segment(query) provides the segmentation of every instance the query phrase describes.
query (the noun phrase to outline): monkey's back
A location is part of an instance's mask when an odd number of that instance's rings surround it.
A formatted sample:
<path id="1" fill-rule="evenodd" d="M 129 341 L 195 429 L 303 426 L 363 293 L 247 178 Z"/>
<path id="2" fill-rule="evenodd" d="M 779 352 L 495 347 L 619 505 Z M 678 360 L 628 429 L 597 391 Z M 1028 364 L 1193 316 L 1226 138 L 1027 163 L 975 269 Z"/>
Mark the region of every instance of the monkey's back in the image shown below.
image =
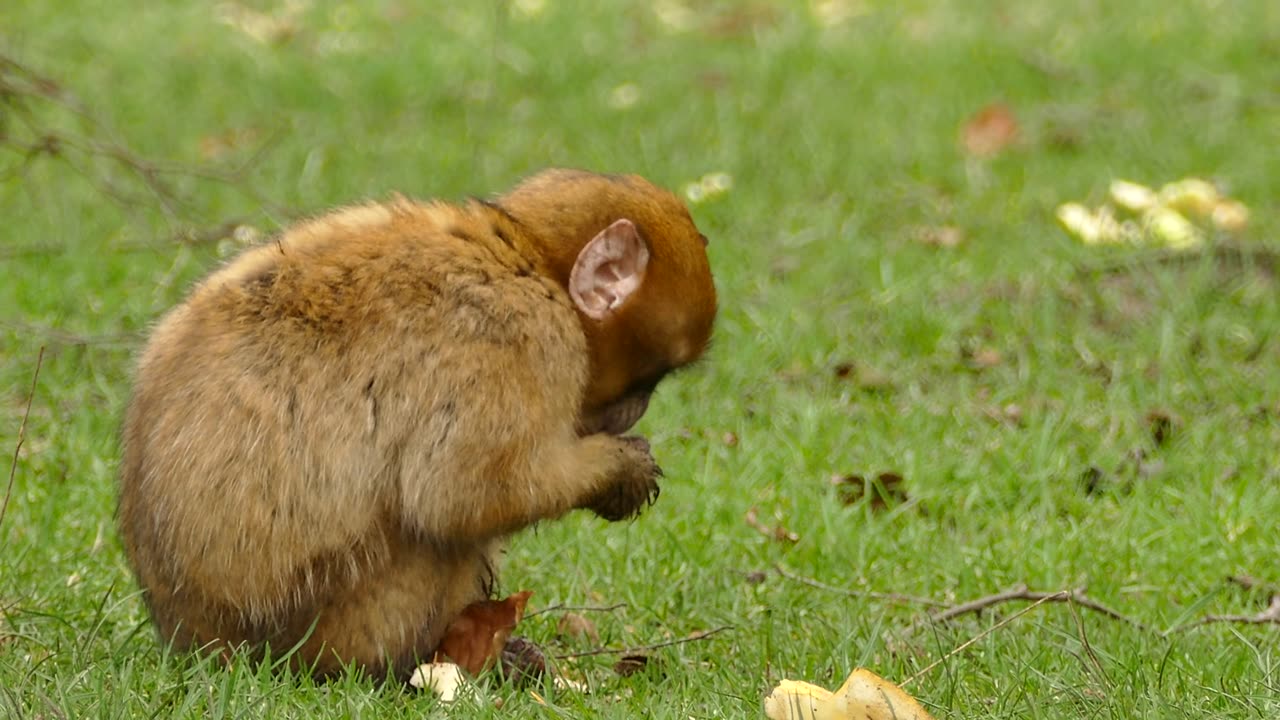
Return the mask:
<path id="1" fill-rule="evenodd" d="M 317 623 L 300 659 L 318 661 L 323 672 L 335 661 L 316 655 L 321 645 L 372 668 L 433 647 L 449 618 L 483 595 L 494 537 L 455 542 L 454 516 L 484 510 L 451 506 L 452 463 L 486 455 L 476 438 L 519 443 L 496 418 L 523 412 L 518 397 L 539 392 L 525 366 L 557 373 L 553 387 L 582 387 L 587 373 L 583 334 L 562 290 L 529 268 L 482 209 L 398 202 L 347 209 L 297 226 L 272 243 L 248 251 L 209 277 L 159 323 L 138 364 L 135 392 L 124 422 L 120 510 L 124 543 L 162 635 L 183 646 L 269 642 L 278 653 L 301 639 Z M 534 402 L 550 423 L 575 414 L 577 397 Z M 407 523 L 405 505 L 439 506 L 439 522 Z M 510 396 L 490 392 L 500 382 L 510 383 Z M 496 407 L 465 407 L 470 398 Z"/>

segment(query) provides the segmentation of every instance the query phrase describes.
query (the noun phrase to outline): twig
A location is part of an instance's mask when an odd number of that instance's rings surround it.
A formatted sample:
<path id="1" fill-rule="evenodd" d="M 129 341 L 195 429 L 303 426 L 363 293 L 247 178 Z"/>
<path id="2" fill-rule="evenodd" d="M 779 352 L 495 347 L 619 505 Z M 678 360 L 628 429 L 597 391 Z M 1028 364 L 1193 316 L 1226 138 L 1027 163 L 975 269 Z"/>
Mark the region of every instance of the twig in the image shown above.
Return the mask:
<path id="1" fill-rule="evenodd" d="M 40 325 L 4 320 L 0 320 L 0 327 L 24 334 L 40 336 L 43 340 L 55 345 L 61 345 L 82 347 L 89 346 L 127 347 L 135 345 L 145 337 L 139 332 L 124 332 L 95 335 L 83 335 L 55 328 Z"/>
<path id="2" fill-rule="evenodd" d="M 140 252 L 157 252 L 174 245 L 189 246 L 200 246 L 214 243 L 233 236 L 236 229 L 246 224 L 247 220 L 240 218 L 235 218 L 205 227 L 193 227 L 183 228 L 173 232 L 165 240 L 142 240 L 125 242 L 108 246 L 104 250 L 116 254 Z M 0 259 L 11 258 L 38 257 L 68 253 L 69 249 L 66 245 L 46 243 L 37 244 L 33 243 L 0 248 Z"/>
<path id="3" fill-rule="evenodd" d="M 607 654 L 616 654 L 625 655 L 638 654 L 670 646 L 702 640 L 724 631 L 734 628 L 730 625 L 725 625 L 710 630 L 697 632 L 686 637 L 648 645 L 623 648 L 600 648 L 584 651 L 562 654 L 553 657 L 558 660 Z"/>
<path id="4" fill-rule="evenodd" d="M 525 619 L 552 612 L 608 612 L 627 607 L 627 603 L 623 602 L 619 602 L 611 605 L 603 606 L 574 606 L 561 603 L 549 606 L 524 615 Z"/>
<path id="5" fill-rule="evenodd" d="M 775 564 L 774 569 L 780 576 L 822 590 L 842 594 L 852 597 L 864 597 L 883 600 L 905 604 L 912 604 L 943 608 L 948 607 L 946 603 L 928 598 L 903 594 L 851 589 L 827 584 L 812 578 L 797 574 L 779 564 Z"/>
<path id="6" fill-rule="evenodd" d="M 1280 625 L 1280 593 L 1272 596 L 1268 607 L 1261 612 L 1254 615 L 1206 615 L 1198 620 L 1185 623 L 1169 629 L 1163 634 L 1166 636 L 1193 628 L 1211 624 L 1222 623 L 1261 625 L 1272 624 Z"/>
<path id="7" fill-rule="evenodd" d="M 916 680 L 923 676 L 942 663 L 1001 628 L 1009 624 L 1043 604 L 1052 601 L 1061 601 L 1070 597 L 1070 591 L 1062 591 L 1041 598 L 1029 606 L 1001 621 L 958 646 L 943 656 L 898 684 L 904 689 Z"/>
<path id="8" fill-rule="evenodd" d="M 1256 590 L 1274 594 L 1280 591 L 1280 586 L 1270 582 L 1245 574 L 1228 576 L 1226 579 L 1228 583 L 1236 585 L 1242 589 L 1251 591 Z"/>
<path id="9" fill-rule="evenodd" d="M 45 349 L 42 345 L 39 350 L 30 388 L 24 412 L 18 432 L 6 490 L 0 508 L 0 528 L 2 528 L 15 481 L 16 471 L 21 448 L 25 439 L 25 431 L 41 368 Z"/>
<path id="10" fill-rule="evenodd" d="M 1010 590 L 979 598 L 931 615 L 922 623 L 944 623 L 962 615 L 981 611 L 996 605 L 1016 601 L 1053 602 L 1071 602 L 1142 630 L 1150 631 L 1149 627 L 1087 597 L 1083 589 L 1065 590 L 1049 593 L 1028 590 L 1025 585 L 1020 585 Z"/>
<path id="11" fill-rule="evenodd" d="M 1108 683 L 1110 683 L 1110 679 L 1107 674 L 1104 667 L 1088 639 L 1085 625 L 1081 616 L 1077 609 L 1078 602 L 1068 602 L 1067 605 L 1075 622 L 1082 646 L 1094 669 L 1101 678 Z"/>
<path id="12" fill-rule="evenodd" d="M 133 152 L 106 123 L 52 79 L 39 73 L 5 54 L 0 53 L 0 106 L 19 132 L 0 133 L 0 147 L 11 149 L 19 158 L 12 174 L 23 172 L 36 159 L 42 157 L 57 158 L 85 177 L 99 190 L 125 208 L 147 205 L 148 196 L 157 203 L 171 222 L 190 203 L 170 182 L 169 176 L 181 176 L 233 186 L 269 211 L 286 215 L 285 210 L 246 180 L 251 172 L 283 134 L 278 132 L 269 137 L 240 165 L 227 169 L 150 160 Z M 79 119 L 83 130 L 78 133 L 55 127 L 38 112 L 42 106 L 50 106 Z M 102 161 L 125 171 L 137 181 L 143 191 L 138 192 L 112 180 L 107 173 L 95 173 L 92 164 Z"/>
<path id="13" fill-rule="evenodd" d="M 1280 265 L 1280 250 L 1261 247 L 1242 247 L 1234 245 L 1218 245 L 1194 252 L 1163 250 L 1142 254 L 1115 262 L 1084 265 L 1076 269 L 1076 275 L 1080 277 L 1113 275 L 1158 266 L 1182 267 L 1202 260 L 1207 257 L 1219 264 L 1240 267 L 1250 264 L 1274 275 Z"/>

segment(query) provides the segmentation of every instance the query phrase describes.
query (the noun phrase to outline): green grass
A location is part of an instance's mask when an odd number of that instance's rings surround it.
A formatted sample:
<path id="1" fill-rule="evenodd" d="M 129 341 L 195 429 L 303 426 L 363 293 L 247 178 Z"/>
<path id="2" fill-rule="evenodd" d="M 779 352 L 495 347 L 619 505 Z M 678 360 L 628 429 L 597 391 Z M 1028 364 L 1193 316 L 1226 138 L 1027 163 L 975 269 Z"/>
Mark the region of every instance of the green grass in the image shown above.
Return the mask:
<path id="1" fill-rule="evenodd" d="M 1280 145 L 1280 5 L 1265 0 L 1090 2 L 846 2 L 854 17 L 826 28 L 803 3 L 558 2 L 529 18 L 503 3 L 314 3 L 287 42 L 261 44 L 221 22 L 212 4 L 62 1 L 0 5 L 0 48 L 74 93 L 97 125 L 42 99 L 24 98 L 36 127 L 120 143 L 149 160 L 250 171 L 237 183 L 169 175 L 178 204 L 170 214 L 125 166 L 72 149 L 23 161 L 16 144 L 34 139 L 9 101 L 0 112 L 0 448 L 13 448 L 39 346 L 47 347 L 0 542 L 0 717 L 425 717 L 434 701 L 349 678 L 324 686 L 165 656 L 153 638 L 113 528 L 118 426 L 140 333 L 227 251 L 227 243 L 172 243 L 173 233 L 238 219 L 270 233 L 294 215 L 396 191 L 422 197 L 488 194 L 547 164 L 641 173 L 676 189 L 712 171 L 731 174 L 733 189 L 692 209 L 708 237 L 723 309 L 710 362 L 664 387 L 642 425 L 668 473 L 660 502 L 635 523 L 607 526 L 584 513 L 518 536 L 505 562 L 503 590 L 535 589 L 534 605 L 628 603 L 594 617 L 608 646 L 649 644 L 728 624 L 733 630 L 659 651 L 653 668 L 616 678 L 610 655 L 566 664 L 595 687 L 593 694 L 541 692 L 553 706 L 543 709 L 524 691 L 489 685 L 490 703 L 451 714 L 469 717 L 760 717 L 760 698 L 783 676 L 834 686 L 856 665 L 902 680 L 1020 607 L 909 630 L 929 608 L 814 589 L 773 574 L 748 582 L 777 563 L 831 585 L 959 602 L 1023 583 L 1038 591 L 1080 587 L 1156 633 L 1062 605 L 1042 606 L 948 659 L 910 687 L 940 718 L 1272 718 L 1280 716 L 1280 627 L 1217 624 L 1161 636 L 1160 631 L 1209 613 L 1256 614 L 1268 598 L 1224 581 L 1238 572 L 1280 582 L 1280 287 L 1266 262 L 1229 263 L 1208 254 L 1177 263 L 1153 262 L 1149 250 L 1085 248 L 1057 228 L 1052 211 L 1064 200 L 1101 201 L 1114 176 L 1156 184 L 1189 175 L 1210 176 L 1252 208 L 1252 224 L 1236 244 L 1279 251 L 1276 148 Z M 965 118 L 995 100 L 1007 102 L 1022 121 L 1022 142 L 991 160 L 966 159 L 956 140 Z M 831 476 L 901 472 L 908 500 L 884 510 L 840 503 Z M 520 629 L 556 653 L 585 648 L 555 636 L 555 613 L 530 618 Z M 749 508 L 800 536 L 795 545 L 766 538 L 743 521 Z M 202 140 L 248 130 L 256 140 L 213 159 L 201 155 Z M 948 250 L 917 241 L 918 227 L 961 227 L 966 241 Z M 1147 417 L 1154 410 L 1177 418 L 1168 441 L 1156 444 Z M 142 198 L 124 205 L 102 192 L 103 181 Z M 636 87 L 634 105 L 615 108 L 617 87 Z M 976 368 L 968 356 L 998 350 L 999 363 Z M 1091 494 L 1082 479 L 1093 466 L 1103 478 Z M 685 30 L 663 22 L 685 6 Z M 842 362 L 866 379 L 837 377 Z"/>

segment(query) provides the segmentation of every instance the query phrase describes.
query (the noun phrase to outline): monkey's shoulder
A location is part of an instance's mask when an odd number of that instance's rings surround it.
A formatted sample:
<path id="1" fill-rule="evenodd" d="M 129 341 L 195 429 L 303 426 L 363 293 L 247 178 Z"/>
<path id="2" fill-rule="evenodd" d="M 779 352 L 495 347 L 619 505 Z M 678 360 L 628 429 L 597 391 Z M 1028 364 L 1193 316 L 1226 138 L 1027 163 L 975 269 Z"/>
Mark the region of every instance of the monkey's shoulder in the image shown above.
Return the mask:
<path id="1" fill-rule="evenodd" d="M 398 201 L 340 209 L 289 228 L 277 238 L 242 253 L 202 282 L 164 324 L 207 346 L 226 340 L 242 348 L 246 342 L 280 348 L 295 345 L 346 351 L 356 342 L 386 342 L 405 335 L 500 344 L 551 342 L 577 347 L 582 330 L 566 292 L 519 253 L 514 243 L 484 217 L 455 206 Z"/>

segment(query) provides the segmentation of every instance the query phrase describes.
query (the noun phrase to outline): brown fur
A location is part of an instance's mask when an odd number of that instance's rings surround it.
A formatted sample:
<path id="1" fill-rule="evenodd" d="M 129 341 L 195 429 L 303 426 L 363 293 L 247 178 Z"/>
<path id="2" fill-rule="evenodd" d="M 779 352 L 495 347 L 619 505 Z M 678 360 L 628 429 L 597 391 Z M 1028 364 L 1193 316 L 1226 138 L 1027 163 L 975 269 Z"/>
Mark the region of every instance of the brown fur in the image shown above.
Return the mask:
<path id="1" fill-rule="evenodd" d="M 326 676 L 349 664 L 400 676 L 434 649 L 451 618 L 488 592 L 496 547 L 508 534 L 581 507 L 615 520 L 636 513 L 656 492 L 657 468 L 643 440 L 593 433 L 670 371 L 702 355 L 717 305 L 702 239 L 679 199 L 639 178 L 548 170 L 496 201 L 451 205 L 403 200 L 346 208 L 291 228 L 275 241 L 247 251 L 211 275 L 159 323 L 139 361 L 135 389 L 124 425 L 120 517 L 125 548 L 162 637 L 179 647 L 284 651 L 306 639 L 293 660 Z M 574 258 L 596 232 L 621 217 L 634 221 L 653 256 L 642 288 L 609 321 L 592 321 L 577 312 L 565 289 Z"/>

